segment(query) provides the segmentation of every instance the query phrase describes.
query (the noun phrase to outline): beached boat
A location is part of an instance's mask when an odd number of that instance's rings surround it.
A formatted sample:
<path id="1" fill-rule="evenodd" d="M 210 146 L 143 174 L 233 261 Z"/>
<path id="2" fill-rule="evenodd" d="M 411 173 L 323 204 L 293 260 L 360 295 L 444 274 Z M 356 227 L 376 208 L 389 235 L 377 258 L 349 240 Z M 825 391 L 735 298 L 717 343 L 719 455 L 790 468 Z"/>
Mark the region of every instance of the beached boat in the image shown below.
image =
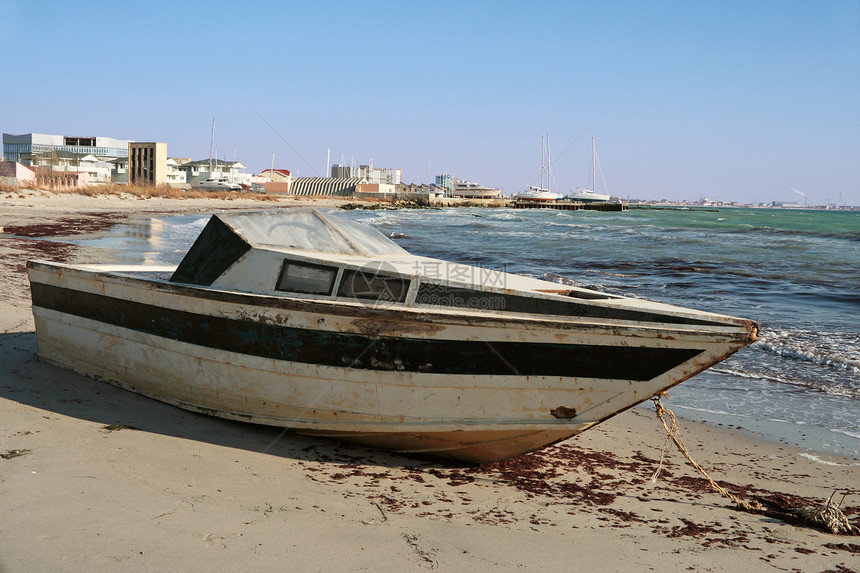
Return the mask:
<path id="1" fill-rule="evenodd" d="M 285 427 L 303 433 L 336 437 L 403 452 L 423 452 L 476 462 L 504 459 L 568 438 L 708 368 L 756 339 L 758 327 L 754 322 L 413 255 L 374 229 L 327 213 L 305 209 L 214 214 L 178 266 L 71 265 L 42 261 L 28 261 L 39 359 L 189 410 L 231 419 Z"/>

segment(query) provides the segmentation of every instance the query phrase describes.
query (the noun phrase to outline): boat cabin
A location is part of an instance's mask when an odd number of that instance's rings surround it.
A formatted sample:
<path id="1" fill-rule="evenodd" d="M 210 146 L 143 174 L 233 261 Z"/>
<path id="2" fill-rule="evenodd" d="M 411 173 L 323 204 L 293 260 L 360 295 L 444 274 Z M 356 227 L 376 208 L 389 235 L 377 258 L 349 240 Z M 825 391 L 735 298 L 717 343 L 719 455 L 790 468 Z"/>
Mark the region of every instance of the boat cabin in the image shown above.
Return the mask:
<path id="1" fill-rule="evenodd" d="M 413 255 L 375 229 L 328 213 L 312 209 L 222 213 L 213 216 L 170 278 L 171 282 L 197 285 L 220 290 L 274 296 L 390 306 L 546 315 L 573 317 L 702 324 L 702 320 L 642 311 L 640 300 L 633 309 L 631 299 L 518 275 Z"/>

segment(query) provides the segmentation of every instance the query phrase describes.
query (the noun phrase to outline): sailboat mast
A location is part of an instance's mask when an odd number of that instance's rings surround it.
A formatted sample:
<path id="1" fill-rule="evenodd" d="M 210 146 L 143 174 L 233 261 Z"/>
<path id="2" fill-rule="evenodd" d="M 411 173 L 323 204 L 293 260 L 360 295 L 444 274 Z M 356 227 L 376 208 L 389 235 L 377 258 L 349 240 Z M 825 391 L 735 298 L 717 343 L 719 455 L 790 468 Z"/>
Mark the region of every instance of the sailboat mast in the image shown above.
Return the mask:
<path id="1" fill-rule="evenodd" d="M 551 192 L 551 159 L 550 142 L 549 133 L 546 136 L 546 142 L 547 156 L 546 160 L 547 170 L 547 185 L 546 189 Z"/>
<path id="2" fill-rule="evenodd" d="M 545 148 L 544 137 L 542 136 L 541 154 L 540 175 L 540 188 L 545 188 L 543 187 L 544 179 L 544 154 Z"/>
<path id="3" fill-rule="evenodd" d="M 592 191 L 596 194 L 596 173 L 595 152 L 595 139 L 596 138 L 592 137 Z"/>

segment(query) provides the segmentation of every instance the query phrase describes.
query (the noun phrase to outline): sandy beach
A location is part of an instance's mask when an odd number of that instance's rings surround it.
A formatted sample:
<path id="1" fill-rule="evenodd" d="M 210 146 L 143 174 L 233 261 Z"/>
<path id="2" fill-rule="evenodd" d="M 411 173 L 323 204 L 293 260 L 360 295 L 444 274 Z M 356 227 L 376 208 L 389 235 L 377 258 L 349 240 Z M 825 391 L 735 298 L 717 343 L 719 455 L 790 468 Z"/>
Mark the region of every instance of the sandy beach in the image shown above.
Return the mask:
<path id="1" fill-rule="evenodd" d="M 21 191 L 0 194 L 0 453 L 0 572 L 39 571 L 417 571 L 564 570 L 587 571 L 836 571 L 860 571 L 860 537 L 828 533 L 779 520 L 776 515 L 739 512 L 728 499 L 720 497 L 671 444 L 653 409 L 635 408 L 557 446 L 504 462 L 470 468 L 397 455 L 191 413 L 38 361 L 25 262 L 35 258 L 73 262 L 109 262 L 110 252 L 63 243 L 64 236 L 97 236 L 124 219 L 158 214 L 303 205 L 336 206 L 337 200 L 283 199 L 278 201 L 135 198 Z M 681 421 L 681 431 L 692 456 L 724 487 L 740 497 L 788 507 L 822 503 L 835 491 L 852 490 L 841 507 L 853 524 L 860 525 L 860 460 L 815 453 L 755 439 L 725 427 Z"/>

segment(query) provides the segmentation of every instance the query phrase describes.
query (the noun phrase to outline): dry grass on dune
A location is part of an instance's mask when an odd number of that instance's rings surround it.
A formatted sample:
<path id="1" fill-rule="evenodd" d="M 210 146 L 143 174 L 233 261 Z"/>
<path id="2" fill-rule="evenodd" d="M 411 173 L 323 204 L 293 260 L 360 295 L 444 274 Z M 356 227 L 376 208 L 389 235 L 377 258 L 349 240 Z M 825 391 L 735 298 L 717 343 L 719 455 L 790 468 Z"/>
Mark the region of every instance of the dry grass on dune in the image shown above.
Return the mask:
<path id="1" fill-rule="evenodd" d="M 259 193 L 243 193 L 232 191 L 218 191 L 214 192 L 194 190 L 186 191 L 165 185 L 150 187 L 114 184 L 96 185 L 80 188 L 48 189 L 31 186 L 18 186 L 6 184 L 0 184 L 0 193 L 20 193 L 23 189 L 34 190 L 56 194 L 75 194 L 92 197 L 103 196 L 129 196 L 140 199 L 158 198 L 177 199 L 219 199 L 224 200 L 247 199 L 262 201 L 278 201 L 277 197 Z"/>
<path id="2" fill-rule="evenodd" d="M 0 193 L 16 193 L 20 191 L 18 186 L 6 183 L 0 183 Z"/>

